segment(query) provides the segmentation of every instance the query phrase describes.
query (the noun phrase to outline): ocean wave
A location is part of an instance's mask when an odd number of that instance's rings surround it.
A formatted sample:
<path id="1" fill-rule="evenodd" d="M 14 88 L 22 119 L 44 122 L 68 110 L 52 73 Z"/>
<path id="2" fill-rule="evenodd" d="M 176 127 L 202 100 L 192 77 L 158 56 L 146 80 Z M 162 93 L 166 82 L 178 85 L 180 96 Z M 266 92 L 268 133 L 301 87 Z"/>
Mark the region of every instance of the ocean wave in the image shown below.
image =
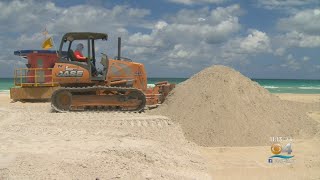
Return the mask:
<path id="1" fill-rule="evenodd" d="M 308 87 L 298 87 L 298 89 L 319 89 L 320 91 L 320 87 L 310 86 Z"/>
<path id="2" fill-rule="evenodd" d="M 8 94 L 10 91 L 11 90 L 0 90 L 0 94 Z"/>
<path id="3" fill-rule="evenodd" d="M 263 86 L 264 88 L 269 89 L 292 89 L 296 87 L 285 87 L 271 86 Z"/>
<path id="4" fill-rule="evenodd" d="M 147 84 L 147 87 L 155 87 L 155 84 Z"/>
<path id="5" fill-rule="evenodd" d="M 264 88 L 271 89 L 276 89 L 280 87 L 272 86 L 263 86 Z"/>

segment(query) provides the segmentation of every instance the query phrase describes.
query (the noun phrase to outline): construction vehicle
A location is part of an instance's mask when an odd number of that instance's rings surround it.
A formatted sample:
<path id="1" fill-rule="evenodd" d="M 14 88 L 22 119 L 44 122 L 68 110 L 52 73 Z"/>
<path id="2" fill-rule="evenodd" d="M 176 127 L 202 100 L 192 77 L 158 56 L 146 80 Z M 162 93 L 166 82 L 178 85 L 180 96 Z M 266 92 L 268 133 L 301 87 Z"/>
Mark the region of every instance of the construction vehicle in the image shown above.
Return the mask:
<path id="1" fill-rule="evenodd" d="M 146 105 L 155 105 L 163 102 L 168 93 L 174 88 L 175 84 L 170 84 L 166 81 L 155 84 L 155 87 L 147 88 L 147 75 L 143 64 L 134 62 L 130 59 L 121 57 L 121 38 L 118 38 L 118 54 L 114 59 L 109 59 L 107 55 L 102 53 L 100 64 L 104 67 L 98 76 L 96 72 L 96 49 L 95 47 L 96 41 L 106 41 L 108 37 L 106 33 L 76 32 L 64 34 L 61 41 L 59 51 L 59 58 L 52 70 L 52 76 L 53 82 L 59 83 L 60 88 L 54 91 L 51 97 L 51 104 L 54 109 L 59 112 L 89 110 L 95 109 L 104 110 L 109 110 L 132 111 L 139 112 L 143 111 Z M 88 52 L 87 53 L 88 57 L 86 63 L 78 62 L 71 47 L 78 41 L 86 42 Z M 67 55 L 63 55 L 61 50 L 67 48 Z"/>

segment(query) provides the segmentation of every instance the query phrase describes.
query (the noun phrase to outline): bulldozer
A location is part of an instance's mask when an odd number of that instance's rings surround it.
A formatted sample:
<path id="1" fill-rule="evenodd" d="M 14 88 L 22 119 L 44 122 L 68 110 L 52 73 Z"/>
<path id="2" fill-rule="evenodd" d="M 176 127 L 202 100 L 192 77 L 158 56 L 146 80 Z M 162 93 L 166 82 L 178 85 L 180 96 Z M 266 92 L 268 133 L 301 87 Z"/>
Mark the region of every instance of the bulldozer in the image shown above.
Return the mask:
<path id="1" fill-rule="evenodd" d="M 51 105 L 54 110 L 58 112 L 94 110 L 109 110 L 128 111 L 141 112 L 145 109 L 146 105 L 151 106 L 155 106 L 162 103 L 171 90 L 175 87 L 175 84 L 171 84 L 167 81 L 156 83 L 154 87 L 147 87 L 147 75 L 143 64 L 135 62 L 128 58 L 121 57 L 121 37 L 118 38 L 118 50 L 116 58 L 109 58 L 107 54 L 101 52 L 101 58 L 100 63 L 103 67 L 98 74 L 96 66 L 96 49 L 95 45 L 98 41 L 106 42 L 109 36 L 104 33 L 82 32 L 71 32 L 65 34 L 62 38 L 59 49 L 59 57 L 52 70 L 52 81 L 58 83 L 60 87 L 52 93 L 51 100 Z M 86 62 L 78 62 L 71 47 L 78 41 L 86 42 L 88 56 Z M 63 54 L 63 50 L 67 49 L 67 53 Z"/>

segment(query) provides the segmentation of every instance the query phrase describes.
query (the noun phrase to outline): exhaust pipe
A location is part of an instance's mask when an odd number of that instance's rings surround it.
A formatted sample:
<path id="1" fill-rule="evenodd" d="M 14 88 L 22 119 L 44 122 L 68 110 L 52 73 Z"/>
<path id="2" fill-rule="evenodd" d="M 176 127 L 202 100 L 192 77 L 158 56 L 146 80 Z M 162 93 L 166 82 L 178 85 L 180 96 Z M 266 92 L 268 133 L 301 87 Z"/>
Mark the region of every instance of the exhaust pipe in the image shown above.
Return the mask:
<path id="1" fill-rule="evenodd" d="M 121 37 L 118 37 L 118 60 L 121 60 Z"/>

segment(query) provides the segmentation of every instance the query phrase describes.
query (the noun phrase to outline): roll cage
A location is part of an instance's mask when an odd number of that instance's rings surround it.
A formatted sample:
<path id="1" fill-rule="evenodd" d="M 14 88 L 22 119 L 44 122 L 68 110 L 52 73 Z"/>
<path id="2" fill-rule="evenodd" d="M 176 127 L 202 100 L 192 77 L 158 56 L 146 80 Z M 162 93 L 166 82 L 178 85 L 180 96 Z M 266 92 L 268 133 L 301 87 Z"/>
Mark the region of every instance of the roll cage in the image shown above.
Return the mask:
<path id="1" fill-rule="evenodd" d="M 103 33 L 83 32 L 69 32 L 71 33 L 66 33 L 62 38 L 59 49 L 59 60 L 60 62 L 71 61 L 75 61 L 74 57 L 71 56 L 73 56 L 73 52 L 71 49 L 71 48 L 73 41 L 78 40 L 87 40 L 88 58 L 88 64 L 90 64 L 90 59 L 91 59 L 94 66 L 96 65 L 95 48 L 95 40 L 107 40 L 108 36 L 107 34 Z M 65 43 L 66 43 L 69 42 L 67 52 L 67 58 L 65 58 L 66 56 L 62 53 L 63 51 L 62 50 Z"/>

